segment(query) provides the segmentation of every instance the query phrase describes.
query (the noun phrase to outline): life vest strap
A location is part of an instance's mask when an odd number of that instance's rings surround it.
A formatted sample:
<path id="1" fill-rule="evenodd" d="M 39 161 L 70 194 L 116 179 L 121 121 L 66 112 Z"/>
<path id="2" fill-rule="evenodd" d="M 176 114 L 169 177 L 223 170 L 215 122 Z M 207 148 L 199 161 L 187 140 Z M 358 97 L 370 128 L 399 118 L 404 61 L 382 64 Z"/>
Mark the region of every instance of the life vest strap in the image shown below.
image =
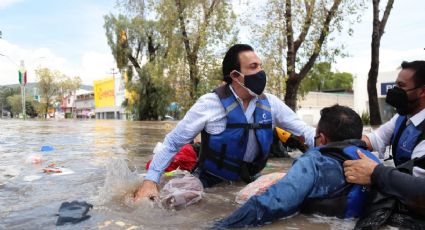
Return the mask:
<path id="1" fill-rule="evenodd" d="M 270 123 L 265 124 L 253 123 L 231 123 L 226 125 L 226 128 L 236 128 L 253 129 L 268 129 L 272 128 L 272 124 Z"/>

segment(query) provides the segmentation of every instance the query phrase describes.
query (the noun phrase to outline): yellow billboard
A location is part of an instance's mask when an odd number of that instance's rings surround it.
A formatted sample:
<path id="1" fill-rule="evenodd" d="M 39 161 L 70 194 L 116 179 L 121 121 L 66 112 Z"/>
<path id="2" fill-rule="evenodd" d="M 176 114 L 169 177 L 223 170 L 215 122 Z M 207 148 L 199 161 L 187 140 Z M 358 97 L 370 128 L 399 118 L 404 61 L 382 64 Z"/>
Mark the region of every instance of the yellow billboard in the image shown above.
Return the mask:
<path id="1" fill-rule="evenodd" d="M 115 84 L 113 76 L 112 78 L 108 78 L 100 80 L 94 81 L 94 86 L 95 106 L 97 108 L 107 107 L 111 107 L 115 106 Z"/>

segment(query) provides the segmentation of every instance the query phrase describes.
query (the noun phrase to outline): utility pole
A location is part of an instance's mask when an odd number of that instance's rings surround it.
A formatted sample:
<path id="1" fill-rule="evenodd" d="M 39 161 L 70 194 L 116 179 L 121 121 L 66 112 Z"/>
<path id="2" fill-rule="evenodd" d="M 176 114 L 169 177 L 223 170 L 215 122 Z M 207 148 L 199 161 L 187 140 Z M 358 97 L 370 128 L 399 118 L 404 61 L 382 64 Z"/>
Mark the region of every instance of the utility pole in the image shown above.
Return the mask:
<path id="1" fill-rule="evenodd" d="M 25 97 L 25 86 L 27 82 L 27 72 L 24 65 L 24 61 L 22 59 L 21 61 L 21 65 L 19 71 L 19 80 L 21 87 L 22 105 L 23 119 L 26 119 L 26 114 Z"/>
<path id="2" fill-rule="evenodd" d="M 115 68 L 111 68 L 112 72 L 111 73 L 114 79 L 115 79 L 115 74 L 119 73 L 115 71 L 117 70 Z"/>

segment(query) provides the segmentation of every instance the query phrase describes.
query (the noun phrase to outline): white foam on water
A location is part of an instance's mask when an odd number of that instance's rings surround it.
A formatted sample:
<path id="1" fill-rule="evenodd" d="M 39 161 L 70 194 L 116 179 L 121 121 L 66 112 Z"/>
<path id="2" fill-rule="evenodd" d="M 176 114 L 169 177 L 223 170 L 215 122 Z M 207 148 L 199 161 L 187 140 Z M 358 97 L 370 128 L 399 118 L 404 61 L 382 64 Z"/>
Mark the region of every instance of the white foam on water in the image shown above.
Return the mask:
<path id="1" fill-rule="evenodd" d="M 1 166 L 0 169 L 0 185 L 5 184 L 10 180 L 16 177 L 21 174 L 21 169 L 14 166 Z"/>
<path id="2" fill-rule="evenodd" d="M 327 217 L 318 215 L 314 215 L 313 214 L 314 218 L 307 218 L 313 223 L 325 223 L 330 225 L 331 229 L 336 230 L 350 229 L 354 229 L 356 221 L 356 219 L 341 219 L 334 217 Z"/>
<path id="3" fill-rule="evenodd" d="M 25 176 L 23 179 L 24 181 L 29 182 L 41 179 L 42 177 L 42 175 L 28 175 L 30 176 Z"/>

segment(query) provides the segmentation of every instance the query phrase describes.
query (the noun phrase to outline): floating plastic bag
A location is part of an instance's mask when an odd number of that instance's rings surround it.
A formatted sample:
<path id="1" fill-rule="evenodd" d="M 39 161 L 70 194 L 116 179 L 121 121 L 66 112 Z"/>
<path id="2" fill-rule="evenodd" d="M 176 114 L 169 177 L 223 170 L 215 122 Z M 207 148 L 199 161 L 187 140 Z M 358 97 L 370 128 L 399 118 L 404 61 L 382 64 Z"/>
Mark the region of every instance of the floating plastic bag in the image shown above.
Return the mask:
<path id="1" fill-rule="evenodd" d="M 240 204 L 242 204 L 246 202 L 249 198 L 255 195 L 258 195 L 265 192 L 269 187 L 276 183 L 286 175 L 286 173 L 282 173 L 276 172 L 260 176 L 259 178 L 245 186 L 241 191 L 239 191 L 236 197 L 235 201 Z"/>
<path id="2" fill-rule="evenodd" d="M 54 150 L 55 149 L 51 146 L 47 145 L 43 146 L 42 146 L 40 150 L 43 152 L 49 152 Z"/>
<path id="3" fill-rule="evenodd" d="M 186 175 L 181 178 L 173 178 L 166 184 L 164 186 L 160 192 L 160 199 L 163 207 L 171 209 L 179 209 L 184 208 L 201 200 L 203 192 L 203 187 L 201 182 L 198 178 L 191 175 Z"/>
<path id="4" fill-rule="evenodd" d="M 32 154 L 30 155 L 26 158 L 25 163 L 30 164 L 40 164 L 42 161 L 42 156 L 39 154 Z"/>

